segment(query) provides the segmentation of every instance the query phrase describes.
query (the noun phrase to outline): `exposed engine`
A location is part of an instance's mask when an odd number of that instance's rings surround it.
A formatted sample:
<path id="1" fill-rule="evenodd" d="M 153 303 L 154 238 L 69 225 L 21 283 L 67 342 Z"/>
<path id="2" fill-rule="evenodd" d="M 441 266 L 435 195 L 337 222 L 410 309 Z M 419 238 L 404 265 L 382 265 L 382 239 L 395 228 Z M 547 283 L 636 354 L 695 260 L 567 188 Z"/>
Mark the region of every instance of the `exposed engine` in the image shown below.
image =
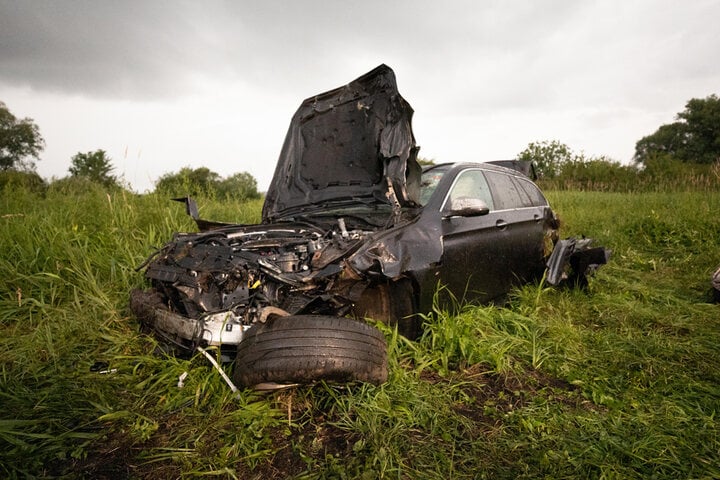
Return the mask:
<path id="1" fill-rule="evenodd" d="M 136 292 L 133 297 L 134 310 L 145 311 L 155 328 L 174 344 L 188 349 L 199 343 L 214 345 L 240 343 L 243 330 L 258 321 L 263 322 L 271 315 L 289 315 L 306 313 L 345 315 L 353 305 L 344 278 L 359 279 L 341 260 L 354 251 L 372 231 L 347 230 L 341 218 L 331 231 L 308 228 L 239 228 L 198 233 L 179 233 L 149 261 L 145 274 L 155 288 L 153 293 Z M 187 325 L 179 332 L 177 325 Z"/>

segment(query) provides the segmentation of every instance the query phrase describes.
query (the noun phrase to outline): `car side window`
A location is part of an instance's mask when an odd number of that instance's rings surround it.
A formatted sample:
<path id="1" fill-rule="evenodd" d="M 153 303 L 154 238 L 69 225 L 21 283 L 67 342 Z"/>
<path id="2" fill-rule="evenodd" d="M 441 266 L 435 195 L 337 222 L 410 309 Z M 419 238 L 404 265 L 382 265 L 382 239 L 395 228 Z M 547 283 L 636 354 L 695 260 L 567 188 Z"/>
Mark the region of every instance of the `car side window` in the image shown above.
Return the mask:
<path id="1" fill-rule="evenodd" d="M 532 206 L 545 206 L 549 204 L 537 186 L 528 180 L 521 179 L 515 178 L 516 182 L 520 185 L 521 189 L 526 193 L 530 200 Z"/>
<path id="2" fill-rule="evenodd" d="M 525 207 L 530 206 L 530 200 L 527 194 L 514 182 L 512 177 L 508 175 L 490 171 L 486 172 L 488 182 L 490 186 L 495 203 L 495 208 L 500 210 Z"/>
<path id="3" fill-rule="evenodd" d="M 446 207 L 452 207 L 456 200 L 464 198 L 473 198 L 482 200 L 488 207 L 491 211 L 495 208 L 494 203 L 487 180 L 481 170 L 465 170 L 458 175 L 450 192 Z"/>

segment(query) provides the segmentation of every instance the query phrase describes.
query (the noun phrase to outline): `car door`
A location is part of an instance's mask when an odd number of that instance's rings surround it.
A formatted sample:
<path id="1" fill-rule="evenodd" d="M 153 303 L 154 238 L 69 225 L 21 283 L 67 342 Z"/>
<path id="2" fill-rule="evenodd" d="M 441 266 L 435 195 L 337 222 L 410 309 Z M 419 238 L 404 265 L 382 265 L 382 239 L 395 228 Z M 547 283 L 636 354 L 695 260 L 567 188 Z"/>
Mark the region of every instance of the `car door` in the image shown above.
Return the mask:
<path id="1" fill-rule="evenodd" d="M 519 284 L 531 279 L 542 266 L 544 237 L 545 209 L 541 204 L 544 199 L 536 188 L 539 197 L 533 195 L 534 191 L 530 189 L 530 185 L 525 185 L 523 180 L 505 172 L 487 171 L 486 177 L 492 193 L 497 211 L 505 225 L 505 248 L 510 252 L 507 261 L 511 284 Z"/>
<path id="2" fill-rule="evenodd" d="M 508 291 L 513 276 L 509 270 L 512 260 L 513 246 L 505 212 L 496 210 L 495 201 L 482 169 L 473 168 L 462 171 L 458 174 L 448 192 L 442 208 L 442 226 L 443 252 L 439 276 L 440 282 L 452 292 L 456 299 L 463 301 L 488 301 Z M 482 200 L 490 210 L 485 215 L 468 216 L 451 215 L 453 204 L 464 201 L 469 198 Z"/>

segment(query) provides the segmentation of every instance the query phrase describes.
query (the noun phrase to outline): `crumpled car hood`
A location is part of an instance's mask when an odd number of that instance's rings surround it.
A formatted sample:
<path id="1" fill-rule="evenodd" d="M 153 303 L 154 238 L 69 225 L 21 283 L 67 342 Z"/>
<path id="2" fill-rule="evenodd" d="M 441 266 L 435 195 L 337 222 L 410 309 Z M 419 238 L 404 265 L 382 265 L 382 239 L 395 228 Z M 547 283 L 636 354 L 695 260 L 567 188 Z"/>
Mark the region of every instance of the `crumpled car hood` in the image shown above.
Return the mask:
<path id="1" fill-rule="evenodd" d="M 263 223 L 268 223 L 280 217 L 303 210 L 351 200 L 357 203 L 392 205 L 396 207 L 415 206 L 419 197 L 421 169 L 416 159 L 418 150 L 411 127 L 413 110 L 398 92 L 394 72 L 387 65 L 381 65 L 347 85 L 306 99 L 301 105 L 292 119 L 263 208 Z"/>

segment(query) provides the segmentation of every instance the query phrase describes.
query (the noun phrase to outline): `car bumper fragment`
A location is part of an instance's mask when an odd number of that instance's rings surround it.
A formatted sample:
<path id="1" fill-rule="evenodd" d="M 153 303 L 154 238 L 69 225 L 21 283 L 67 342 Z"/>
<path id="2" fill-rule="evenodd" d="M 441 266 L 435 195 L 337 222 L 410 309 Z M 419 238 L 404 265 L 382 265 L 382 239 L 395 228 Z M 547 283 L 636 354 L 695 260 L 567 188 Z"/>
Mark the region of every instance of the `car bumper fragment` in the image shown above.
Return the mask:
<path id="1" fill-rule="evenodd" d="M 563 240 L 558 240 L 547 262 L 546 282 L 556 287 L 565 281 L 573 286 L 586 287 L 588 282 L 587 277 L 593 273 L 600 265 L 606 264 L 612 252 L 604 247 L 590 247 L 594 239 L 588 238 L 578 239 L 571 237 Z"/>
<path id="2" fill-rule="evenodd" d="M 231 345 L 238 345 L 242 339 L 243 333 L 250 326 L 240 324 L 240 318 L 233 313 L 228 311 L 209 314 L 197 319 L 187 317 L 171 311 L 160 301 L 158 295 L 153 292 L 134 290 L 131 295 L 131 309 L 145 326 L 156 332 L 159 336 L 190 352 L 198 345 L 210 346 Z"/>

